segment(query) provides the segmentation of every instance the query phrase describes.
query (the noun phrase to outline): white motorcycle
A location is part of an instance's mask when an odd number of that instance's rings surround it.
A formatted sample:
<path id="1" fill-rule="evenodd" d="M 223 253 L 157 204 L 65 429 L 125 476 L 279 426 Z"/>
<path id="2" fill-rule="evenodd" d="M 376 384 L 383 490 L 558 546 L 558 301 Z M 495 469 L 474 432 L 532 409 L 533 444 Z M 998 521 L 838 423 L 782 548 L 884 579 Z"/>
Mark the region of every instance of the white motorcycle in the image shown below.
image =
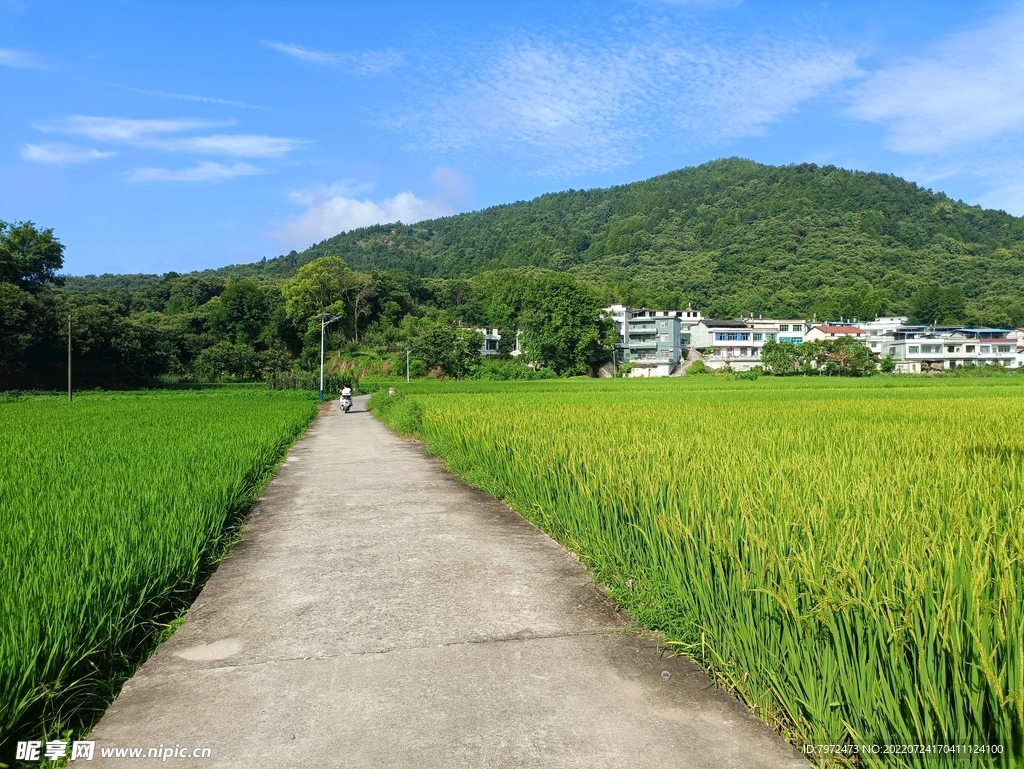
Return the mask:
<path id="1" fill-rule="evenodd" d="M 340 405 L 343 412 L 348 413 L 352 407 L 353 404 L 351 390 L 347 392 L 343 391 L 341 395 Z M 348 390 L 347 386 L 345 389 Z"/>

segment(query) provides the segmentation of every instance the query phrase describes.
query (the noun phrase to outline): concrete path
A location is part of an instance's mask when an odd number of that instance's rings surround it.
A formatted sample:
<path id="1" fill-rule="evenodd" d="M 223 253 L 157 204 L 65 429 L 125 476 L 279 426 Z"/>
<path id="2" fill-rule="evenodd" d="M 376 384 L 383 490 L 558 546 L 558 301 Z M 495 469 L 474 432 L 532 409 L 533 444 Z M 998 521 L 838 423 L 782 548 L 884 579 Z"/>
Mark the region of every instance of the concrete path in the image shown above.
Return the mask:
<path id="1" fill-rule="evenodd" d="M 230 767 L 406 767 L 413 769 L 460 767 L 615 767 L 808 767 L 804 758 L 685 660 L 662 657 L 656 641 L 629 631 L 626 621 L 595 588 L 587 571 L 556 543 L 498 501 L 463 484 L 418 446 L 395 437 L 367 413 L 362 397 L 351 414 L 341 414 L 334 404 L 297 445 L 251 514 L 244 539 L 206 585 L 182 627 L 132 679 L 95 729 L 95 767 L 153 766 L 155 759 L 101 758 L 103 748 L 210 749 L 211 758 L 169 758 L 172 766 Z"/>

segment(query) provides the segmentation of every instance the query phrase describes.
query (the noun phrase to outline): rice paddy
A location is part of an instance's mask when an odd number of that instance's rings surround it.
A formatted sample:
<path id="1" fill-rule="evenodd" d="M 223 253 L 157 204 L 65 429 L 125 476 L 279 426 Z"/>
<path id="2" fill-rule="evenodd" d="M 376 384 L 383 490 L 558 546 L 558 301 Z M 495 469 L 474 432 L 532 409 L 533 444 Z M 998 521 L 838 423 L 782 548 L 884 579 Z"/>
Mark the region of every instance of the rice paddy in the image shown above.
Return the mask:
<path id="1" fill-rule="evenodd" d="M 33 739 L 86 728 L 154 644 L 154 637 L 189 603 L 236 536 L 243 513 L 255 499 L 288 446 L 303 432 L 317 411 L 312 397 L 294 392 L 216 391 L 82 396 L 70 404 L 57 397 L 30 397 L 0 402 L 0 664 L 0 756 L 13 739 Z"/>
<path id="2" fill-rule="evenodd" d="M 797 746 L 816 745 L 812 759 L 885 766 L 955 764 L 1015 766 L 1024 752 L 1024 383 L 1012 378 L 981 380 L 872 379 L 860 380 L 795 379 L 747 381 L 684 380 L 429 384 L 401 387 L 399 396 L 375 395 L 371 408 L 399 432 L 415 434 L 471 483 L 498 496 L 580 556 L 638 621 L 665 633 L 670 644 L 694 660 Z"/>

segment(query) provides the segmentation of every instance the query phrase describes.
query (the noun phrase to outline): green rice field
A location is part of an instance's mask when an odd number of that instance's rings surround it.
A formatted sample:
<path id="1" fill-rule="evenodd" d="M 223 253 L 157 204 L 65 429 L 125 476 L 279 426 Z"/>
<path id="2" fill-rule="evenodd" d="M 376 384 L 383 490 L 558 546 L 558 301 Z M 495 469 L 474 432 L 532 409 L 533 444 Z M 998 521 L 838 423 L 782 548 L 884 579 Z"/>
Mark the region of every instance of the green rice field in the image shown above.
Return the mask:
<path id="1" fill-rule="evenodd" d="M 874 378 L 863 380 L 804 378 L 737 381 L 695 377 L 671 380 L 400 384 L 398 396 L 375 395 L 371 408 L 396 431 L 417 436 L 471 483 L 498 496 L 580 556 L 639 622 L 664 632 L 671 646 L 689 656 L 794 744 L 829 746 L 838 762 L 871 766 L 1020 765 L 1024 751 L 1024 382 L 1008 377 L 985 379 Z"/>
<path id="2" fill-rule="evenodd" d="M 157 634 L 187 605 L 237 535 L 241 519 L 292 442 L 301 435 L 316 413 L 316 402 L 309 395 L 292 392 L 223 390 L 215 391 L 84 395 L 70 404 L 61 398 L 40 396 L 0 401 L 0 653 L 0 757 L 15 739 L 33 739 L 86 728 L 155 643 Z"/>

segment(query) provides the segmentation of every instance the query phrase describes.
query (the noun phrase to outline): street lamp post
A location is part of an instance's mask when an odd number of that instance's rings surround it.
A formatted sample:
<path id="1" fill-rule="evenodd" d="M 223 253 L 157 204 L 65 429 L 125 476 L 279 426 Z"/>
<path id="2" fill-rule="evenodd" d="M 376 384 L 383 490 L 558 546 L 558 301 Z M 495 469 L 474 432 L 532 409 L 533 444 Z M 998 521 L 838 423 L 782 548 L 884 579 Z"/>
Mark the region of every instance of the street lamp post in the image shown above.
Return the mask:
<path id="1" fill-rule="evenodd" d="M 407 363 L 406 367 L 407 379 L 407 383 L 411 382 L 410 381 L 410 355 L 413 350 L 414 352 L 416 348 L 407 348 L 406 351 Z"/>
<path id="2" fill-rule="evenodd" d="M 324 313 L 317 317 L 321 320 L 321 334 L 320 357 L 320 391 L 319 398 L 322 403 L 324 397 L 324 348 L 325 332 L 326 326 L 335 321 L 341 319 L 341 316 L 330 317 L 330 313 Z"/>

